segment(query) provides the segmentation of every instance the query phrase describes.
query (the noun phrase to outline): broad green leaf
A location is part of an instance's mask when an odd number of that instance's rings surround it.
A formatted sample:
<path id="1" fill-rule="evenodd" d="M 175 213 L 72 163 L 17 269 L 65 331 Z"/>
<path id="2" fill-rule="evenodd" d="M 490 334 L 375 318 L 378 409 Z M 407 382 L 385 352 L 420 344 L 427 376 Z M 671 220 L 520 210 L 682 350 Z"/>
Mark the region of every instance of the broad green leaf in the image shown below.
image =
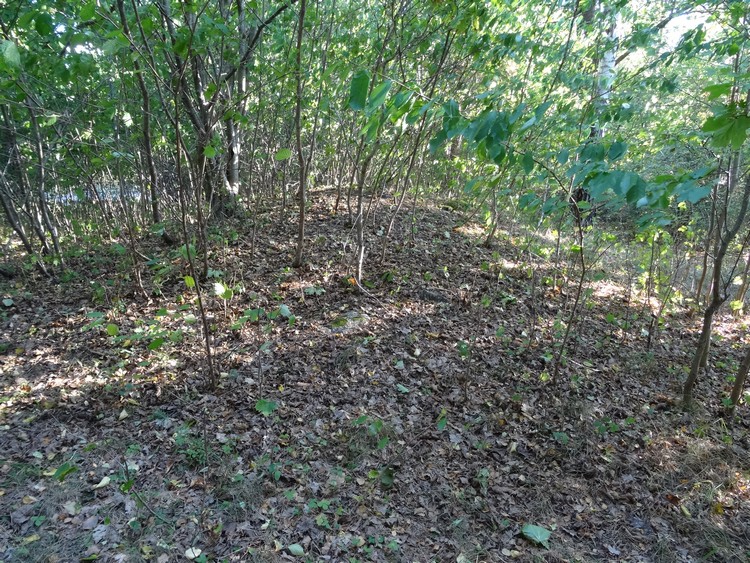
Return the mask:
<path id="1" fill-rule="evenodd" d="M 621 158 L 626 153 L 627 149 L 627 144 L 623 142 L 618 141 L 613 143 L 612 144 L 608 152 L 608 159 L 611 161 L 615 161 Z"/>
<path id="2" fill-rule="evenodd" d="M 79 14 L 79 18 L 83 21 L 91 20 L 95 17 L 96 11 L 95 13 L 96 7 L 96 2 L 89 2 L 81 7 Z"/>
<path id="3" fill-rule="evenodd" d="M 567 148 L 559 151 L 557 155 L 557 160 L 559 164 L 563 165 L 567 163 L 569 158 L 569 151 Z"/>
<path id="4" fill-rule="evenodd" d="M 533 116 L 530 118 L 520 127 L 519 132 L 522 132 L 528 129 L 532 126 L 537 122 L 537 116 Z"/>
<path id="5" fill-rule="evenodd" d="M 703 124 L 702 129 L 705 132 L 713 132 L 722 130 L 729 126 L 731 122 L 731 117 L 728 113 L 723 112 L 719 114 L 711 117 L 707 119 L 705 123 Z"/>
<path id="6" fill-rule="evenodd" d="M 281 304 L 279 307 L 279 312 L 281 316 L 288 319 L 292 316 L 292 314 L 289 308 L 286 304 Z"/>
<path id="7" fill-rule="evenodd" d="M 392 84 L 391 80 L 387 80 L 375 88 L 374 88 L 371 94 L 366 108 L 370 111 L 379 107 L 383 104 Z"/>
<path id="8" fill-rule="evenodd" d="M 526 538 L 549 549 L 549 540 L 551 535 L 550 531 L 542 527 L 530 524 L 525 524 L 521 530 L 522 535 Z"/>
<path id="9" fill-rule="evenodd" d="M 65 462 L 56 470 L 53 476 L 57 480 L 62 483 L 68 475 L 78 470 L 78 467 L 68 462 Z"/>
<path id="10" fill-rule="evenodd" d="M 447 139 L 447 135 L 445 130 L 440 130 L 434 138 L 430 140 L 429 145 L 429 150 L 431 154 L 435 154 L 437 151 Z"/>
<path id="11" fill-rule="evenodd" d="M 747 135 L 747 130 L 750 126 L 750 117 L 743 115 L 736 115 L 730 112 L 730 108 L 722 108 L 721 112 L 707 119 L 702 128 L 703 132 L 712 133 L 712 141 L 715 146 L 722 148 L 729 146 L 737 151 L 745 142 Z"/>
<path id="12" fill-rule="evenodd" d="M 686 201 L 692 204 L 697 203 L 709 195 L 712 189 L 710 185 L 704 186 L 692 186 L 687 189 L 679 190 L 677 196 L 677 201 L 679 202 Z"/>
<path id="13" fill-rule="evenodd" d="M 21 64 L 20 55 L 17 46 L 13 41 L 7 40 L 3 40 L 0 49 L 2 52 L 3 59 L 6 65 L 11 68 L 19 68 Z"/>
<path id="14" fill-rule="evenodd" d="M 291 150 L 288 148 L 282 148 L 276 152 L 274 156 L 274 160 L 278 161 L 282 161 L 286 160 L 290 158 L 292 154 Z"/>
<path id="15" fill-rule="evenodd" d="M 730 94 L 732 87 L 732 83 L 723 83 L 721 84 L 715 84 L 705 87 L 703 91 L 709 93 L 709 100 L 713 100 L 726 95 Z"/>
<path id="16" fill-rule="evenodd" d="M 269 416 L 271 414 L 276 410 L 278 406 L 276 402 L 263 399 L 259 399 L 256 403 L 255 407 L 256 411 L 257 411 L 265 416 Z"/>
<path id="17" fill-rule="evenodd" d="M 378 112 L 372 115 L 369 120 L 362 133 L 365 137 L 368 142 L 372 142 L 376 137 L 382 123 L 382 114 Z"/>
<path id="18" fill-rule="evenodd" d="M 185 283 L 188 288 L 194 288 L 195 286 L 195 281 L 193 277 L 188 275 L 184 277 L 184 279 Z"/>
<path id="19" fill-rule="evenodd" d="M 6 307 L 10 307 L 14 305 L 14 301 L 10 298 L 6 298 L 2 300 L 3 305 Z"/>
<path id="20" fill-rule="evenodd" d="M 213 158 L 216 156 L 217 152 L 214 146 L 209 145 L 204 148 L 203 154 L 208 158 Z"/>
<path id="21" fill-rule="evenodd" d="M 119 329 L 117 325 L 113 324 L 108 324 L 106 328 L 108 335 L 113 337 L 119 334 Z"/>
<path id="22" fill-rule="evenodd" d="M 394 481 L 394 468 L 389 466 L 384 468 L 380 471 L 380 481 L 383 486 L 389 487 L 393 485 Z"/>
<path id="23" fill-rule="evenodd" d="M 166 340 L 162 337 L 157 337 L 148 345 L 148 349 L 152 351 L 156 350 L 162 346 L 165 341 Z"/>
<path id="24" fill-rule="evenodd" d="M 533 155 L 530 153 L 525 153 L 522 159 L 522 164 L 525 174 L 529 174 L 533 171 L 535 163 L 534 162 Z"/>
<path id="25" fill-rule="evenodd" d="M 54 30 L 54 26 L 52 20 L 51 15 L 47 13 L 38 13 L 35 19 L 35 28 L 37 32 L 40 35 L 45 37 L 52 34 Z"/>
<path id="26" fill-rule="evenodd" d="M 263 316 L 264 310 L 260 308 L 254 309 L 248 309 L 244 311 L 243 315 L 251 321 L 249 322 L 256 322 Z"/>
<path id="27" fill-rule="evenodd" d="M 546 112 L 553 104 L 554 102 L 551 100 L 544 103 L 539 106 L 534 110 L 537 120 L 540 120 Z"/>
<path id="28" fill-rule="evenodd" d="M 368 71 L 364 70 L 360 70 L 353 75 L 350 88 L 350 96 L 348 104 L 350 108 L 356 111 L 360 111 L 364 109 L 366 105 L 368 89 L 369 89 L 370 75 Z"/>

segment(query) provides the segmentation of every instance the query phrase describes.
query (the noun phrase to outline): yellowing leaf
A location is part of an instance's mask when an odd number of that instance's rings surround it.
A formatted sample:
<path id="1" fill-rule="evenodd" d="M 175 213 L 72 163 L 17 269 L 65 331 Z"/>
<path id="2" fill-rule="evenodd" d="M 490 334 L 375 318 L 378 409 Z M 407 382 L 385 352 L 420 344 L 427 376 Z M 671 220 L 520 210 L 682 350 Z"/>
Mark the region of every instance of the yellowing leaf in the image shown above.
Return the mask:
<path id="1" fill-rule="evenodd" d="M 111 481 L 110 477 L 109 476 L 105 476 L 100 480 L 101 481 L 92 487 L 95 490 L 100 489 L 107 486 Z"/>

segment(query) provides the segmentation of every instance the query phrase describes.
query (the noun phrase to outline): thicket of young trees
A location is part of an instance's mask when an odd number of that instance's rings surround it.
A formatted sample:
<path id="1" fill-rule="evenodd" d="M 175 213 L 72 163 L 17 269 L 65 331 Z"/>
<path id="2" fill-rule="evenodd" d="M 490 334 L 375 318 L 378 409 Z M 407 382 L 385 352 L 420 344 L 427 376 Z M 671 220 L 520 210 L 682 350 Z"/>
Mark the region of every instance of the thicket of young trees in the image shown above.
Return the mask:
<path id="1" fill-rule="evenodd" d="M 335 189 L 336 207 L 356 229 L 355 281 L 361 283 L 369 263 L 388 253 L 393 228 L 411 198 L 437 198 L 467 210 L 467 216 L 485 220 L 490 245 L 507 208 L 537 225 L 555 229 L 572 253 L 580 275 L 574 315 L 595 254 L 588 248 L 600 225 L 617 216 L 622 230 L 652 248 L 647 288 L 662 303 L 675 295 L 669 280 L 694 279 L 682 292 L 704 311 L 704 323 L 683 396 L 688 405 L 701 368 L 706 365 L 714 314 L 727 301 L 741 313 L 750 270 L 747 215 L 750 181 L 745 160 L 749 100 L 748 39 L 750 8 L 743 0 L 678 1 L 574 0 L 554 1 L 274 0 L 7 0 L 0 8 L 0 185 L 5 239 L 22 245 L 31 266 L 52 278 L 65 268 L 65 256 L 93 236 L 125 239 L 136 272 L 142 266 L 138 243 L 149 232 L 186 247 L 193 280 L 206 277 L 206 226 L 239 215 L 254 223 L 260 210 L 293 214 L 299 226 L 294 266 L 306 263 L 305 211 L 318 188 Z M 366 235 L 371 198 L 382 194 L 396 198 L 389 227 L 377 244 Z M 737 378 L 732 404 L 739 400 L 747 368 Z M 657 285 L 662 257 L 673 267 Z"/>

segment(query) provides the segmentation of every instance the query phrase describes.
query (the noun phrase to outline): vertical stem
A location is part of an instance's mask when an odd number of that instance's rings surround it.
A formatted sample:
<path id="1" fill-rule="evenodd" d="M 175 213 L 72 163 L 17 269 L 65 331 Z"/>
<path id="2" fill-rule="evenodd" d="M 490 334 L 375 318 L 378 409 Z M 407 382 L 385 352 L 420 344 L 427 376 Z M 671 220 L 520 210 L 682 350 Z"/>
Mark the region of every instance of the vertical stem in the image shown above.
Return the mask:
<path id="1" fill-rule="evenodd" d="M 301 134 L 302 134 L 301 111 L 302 105 L 303 85 L 301 59 L 301 52 L 306 6 L 306 0 L 301 0 L 299 7 L 296 62 L 296 94 L 295 123 L 296 143 L 299 171 L 299 217 L 296 254 L 293 263 L 293 267 L 300 267 L 303 263 L 303 257 L 307 195 L 307 174 L 305 157 L 303 153 Z"/>

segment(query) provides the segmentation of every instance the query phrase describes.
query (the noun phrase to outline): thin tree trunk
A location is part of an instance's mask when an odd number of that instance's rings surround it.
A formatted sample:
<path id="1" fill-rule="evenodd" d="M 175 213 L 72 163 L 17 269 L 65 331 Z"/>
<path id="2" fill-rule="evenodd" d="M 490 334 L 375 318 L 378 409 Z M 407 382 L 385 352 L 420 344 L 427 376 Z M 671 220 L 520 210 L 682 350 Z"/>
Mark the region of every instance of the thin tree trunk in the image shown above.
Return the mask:
<path id="1" fill-rule="evenodd" d="M 716 226 L 716 248 L 714 254 L 711 299 L 705 311 L 701 333 L 691 365 L 690 371 L 683 390 L 683 403 L 685 407 L 691 407 L 693 400 L 693 392 L 701 366 L 706 366 L 713 318 L 715 313 L 728 297 L 726 291 L 731 280 L 726 285 L 722 283 L 722 270 L 724 259 L 729 248 L 744 223 L 750 201 L 750 177 L 746 177 L 739 210 L 733 225 L 722 236 L 722 232 L 727 224 L 727 214 L 726 203 L 717 219 Z M 727 190 L 731 192 L 738 181 L 738 165 L 739 153 L 734 153 L 730 163 Z"/>
<path id="2" fill-rule="evenodd" d="M 730 415 L 734 413 L 736 406 L 740 400 L 747 376 L 750 369 L 750 348 L 748 348 L 737 374 L 730 396 L 730 403 L 727 409 L 728 414 Z"/>
<path id="3" fill-rule="evenodd" d="M 151 139 L 151 113 L 150 98 L 141 67 L 137 58 L 133 58 L 133 65 L 142 103 L 142 131 L 143 153 L 148 171 L 150 183 L 149 188 L 153 223 L 159 223 L 161 219 L 158 197 L 159 190 L 158 185 L 158 177 L 154 163 Z M 117 7 L 120 17 L 123 33 L 130 42 L 132 54 L 136 52 L 124 8 L 124 0 L 117 0 Z"/>
<path id="4" fill-rule="evenodd" d="M 293 263 L 293 267 L 300 267 L 303 263 L 306 209 L 307 201 L 307 165 L 303 151 L 302 142 L 302 128 L 301 117 L 303 89 L 301 58 L 301 53 L 306 7 L 306 0 L 300 0 L 298 22 L 296 65 L 296 96 L 295 119 L 295 131 L 299 173 L 299 217 L 297 239 L 297 247 Z"/>

